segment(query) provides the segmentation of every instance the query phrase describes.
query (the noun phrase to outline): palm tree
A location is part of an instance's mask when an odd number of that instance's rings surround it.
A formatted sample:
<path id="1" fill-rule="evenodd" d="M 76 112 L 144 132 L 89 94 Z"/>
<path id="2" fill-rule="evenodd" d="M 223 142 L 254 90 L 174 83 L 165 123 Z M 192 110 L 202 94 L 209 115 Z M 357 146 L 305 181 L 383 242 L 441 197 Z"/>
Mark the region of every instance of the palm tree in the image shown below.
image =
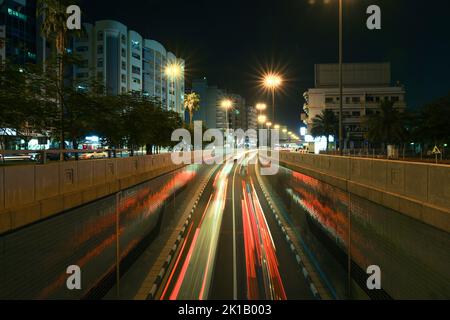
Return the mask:
<path id="1" fill-rule="evenodd" d="M 185 97 L 184 105 L 187 110 L 188 110 L 190 117 L 190 126 L 192 127 L 193 122 L 193 118 L 194 112 L 199 110 L 200 108 L 200 97 L 197 93 L 193 92 L 188 94 Z"/>
<path id="2" fill-rule="evenodd" d="M 339 121 L 335 114 L 332 110 L 326 109 L 319 115 L 314 118 L 312 122 L 312 126 L 311 133 L 313 137 L 320 137 L 325 136 L 327 144 L 326 151 L 328 151 L 329 145 L 329 136 L 336 136 L 338 128 Z"/>
<path id="3" fill-rule="evenodd" d="M 72 4 L 75 1 L 61 0 L 37 0 L 37 15 L 42 18 L 41 33 L 45 38 L 54 43 L 54 48 L 56 52 L 57 72 L 57 95 L 56 100 L 58 104 L 59 108 L 61 126 L 60 131 L 60 148 L 63 149 L 65 148 L 64 130 L 63 126 L 64 120 L 64 73 L 65 67 L 64 62 L 66 58 L 66 45 L 68 41 L 68 34 L 67 21 L 68 15 L 66 12 L 68 6 Z"/>
<path id="4" fill-rule="evenodd" d="M 370 116 L 366 119 L 367 135 L 368 140 L 374 143 L 379 143 L 386 145 L 396 144 L 405 140 L 406 132 L 402 114 L 394 107 L 394 102 L 388 101 L 383 101 L 380 106 L 380 112 Z"/>

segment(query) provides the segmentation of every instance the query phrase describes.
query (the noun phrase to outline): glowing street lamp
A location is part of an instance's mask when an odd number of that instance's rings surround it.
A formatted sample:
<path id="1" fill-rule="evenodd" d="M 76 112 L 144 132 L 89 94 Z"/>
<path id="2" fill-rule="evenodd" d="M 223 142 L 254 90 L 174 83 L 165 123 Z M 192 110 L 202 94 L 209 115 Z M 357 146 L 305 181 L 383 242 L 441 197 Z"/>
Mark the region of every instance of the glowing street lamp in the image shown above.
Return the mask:
<path id="1" fill-rule="evenodd" d="M 263 81 L 263 85 L 266 89 L 270 91 L 272 95 L 272 105 L 273 119 L 275 119 L 275 91 L 282 85 L 283 81 L 282 77 L 279 75 L 275 73 L 269 73 L 264 76 Z"/>
<path id="2" fill-rule="evenodd" d="M 263 115 L 260 115 L 258 118 L 258 123 L 262 125 L 266 124 L 267 122 L 267 116 Z"/>
<path id="3" fill-rule="evenodd" d="M 263 103 L 258 103 L 256 106 L 256 108 L 258 112 L 258 120 L 259 124 L 264 125 L 266 123 L 267 119 L 265 116 L 263 121 L 259 121 L 259 119 L 262 115 L 262 112 L 266 110 L 267 109 L 267 105 Z"/>
<path id="4" fill-rule="evenodd" d="M 226 116 L 227 132 L 229 129 L 229 123 L 228 114 L 228 110 L 232 109 L 233 105 L 233 102 L 229 99 L 225 99 L 221 101 L 221 106 L 226 112 Z"/>
<path id="5" fill-rule="evenodd" d="M 267 105 L 263 103 L 258 103 L 256 106 L 257 111 L 262 112 L 260 111 L 265 111 L 267 109 Z"/>
<path id="6" fill-rule="evenodd" d="M 166 66 L 165 71 L 166 76 L 172 79 L 177 79 L 181 76 L 183 71 L 183 67 L 179 64 L 175 62 L 173 63 L 171 63 Z"/>
<path id="7" fill-rule="evenodd" d="M 279 130 L 280 129 L 280 125 L 276 124 L 274 127 L 275 130 Z"/>

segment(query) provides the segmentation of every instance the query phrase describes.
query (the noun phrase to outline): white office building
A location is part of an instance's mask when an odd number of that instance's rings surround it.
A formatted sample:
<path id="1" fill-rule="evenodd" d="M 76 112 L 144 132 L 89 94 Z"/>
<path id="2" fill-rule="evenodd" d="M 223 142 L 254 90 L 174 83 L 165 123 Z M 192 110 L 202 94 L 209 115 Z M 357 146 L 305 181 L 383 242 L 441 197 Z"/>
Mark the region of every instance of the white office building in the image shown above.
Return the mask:
<path id="1" fill-rule="evenodd" d="M 405 89 L 401 84 L 391 85 L 391 71 L 389 63 L 357 63 L 353 64 L 344 64 L 343 69 L 343 123 L 345 131 L 346 147 L 361 148 L 364 141 L 364 131 L 363 122 L 366 116 L 379 113 L 380 103 L 383 101 L 393 101 L 395 107 L 402 111 L 406 110 L 405 93 Z M 303 119 L 308 128 L 308 132 L 310 132 L 314 118 L 321 114 L 324 110 L 329 109 L 334 111 L 337 117 L 339 116 L 340 99 L 339 88 L 339 68 L 337 64 L 320 64 L 315 66 L 315 88 L 309 89 L 304 95 L 305 101 L 304 110 L 306 114 Z"/>
<path id="2" fill-rule="evenodd" d="M 163 45 L 156 41 L 144 38 L 137 32 L 129 29 L 120 22 L 109 20 L 102 20 L 92 24 L 84 24 L 85 34 L 82 38 L 75 39 L 73 43 L 73 49 L 81 60 L 80 64 L 74 68 L 73 73 L 76 86 L 81 90 L 87 90 L 91 79 L 95 79 L 104 85 L 106 94 L 115 95 L 129 93 L 138 94 L 158 100 L 164 109 L 178 112 L 180 116 L 184 114 L 184 72 L 185 62 L 166 50 Z M 168 65 L 177 65 L 177 74 L 166 74 Z"/>

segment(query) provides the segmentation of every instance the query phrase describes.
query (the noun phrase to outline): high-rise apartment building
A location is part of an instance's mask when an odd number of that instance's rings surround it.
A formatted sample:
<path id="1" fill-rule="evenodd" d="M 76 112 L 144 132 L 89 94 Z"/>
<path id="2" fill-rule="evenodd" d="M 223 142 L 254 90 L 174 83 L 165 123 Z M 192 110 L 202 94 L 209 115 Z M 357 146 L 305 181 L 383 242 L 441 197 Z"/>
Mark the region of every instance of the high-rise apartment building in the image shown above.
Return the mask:
<path id="1" fill-rule="evenodd" d="M 0 64 L 8 61 L 13 64 L 37 63 L 36 44 L 37 35 L 36 24 L 36 0 L 0 0 Z"/>
<path id="2" fill-rule="evenodd" d="M 228 128 L 233 129 L 239 129 L 248 130 L 248 112 L 245 99 L 240 94 L 229 93 L 225 90 L 221 89 L 216 86 L 212 86 L 208 85 L 207 78 L 194 80 L 192 86 L 192 91 L 200 95 L 200 110 L 194 114 L 194 120 L 203 121 L 207 128 L 215 128 L 223 130 Z M 222 103 L 225 100 L 230 100 L 232 108 L 228 111 L 223 108 Z"/>
<path id="3" fill-rule="evenodd" d="M 76 84 L 80 89 L 88 89 L 87 86 L 92 78 L 104 84 L 106 94 L 115 95 L 129 93 L 138 94 L 158 100 L 164 109 L 177 112 L 181 115 L 184 114 L 184 70 L 185 62 L 166 50 L 163 45 L 153 40 L 143 38 L 138 32 L 129 29 L 121 23 L 113 20 L 102 20 L 92 24 L 84 24 L 85 32 L 83 37 L 75 39 L 73 43 L 73 50 L 79 56 L 81 63 L 74 67 L 73 73 Z M 169 69 L 173 71 L 175 67 L 177 72 L 167 72 Z"/>
<path id="4" fill-rule="evenodd" d="M 401 111 L 405 110 L 406 106 L 405 95 L 406 95 L 405 88 L 399 84 L 391 85 L 391 70 L 390 63 L 351 63 L 343 65 L 343 123 L 345 135 L 346 147 L 360 148 L 364 145 L 364 121 L 365 117 L 380 112 L 380 103 L 384 101 L 390 101 L 394 103 L 394 107 Z M 308 90 L 304 95 L 306 102 L 304 106 L 304 110 L 306 114 L 303 119 L 308 126 L 309 132 L 311 130 L 314 118 L 321 114 L 325 109 L 332 110 L 338 118 L 339 114 L 340 100 L 338 85 L 339 81 L 338 64 L 320 64 L 315 66 L 315 87 Z"/>

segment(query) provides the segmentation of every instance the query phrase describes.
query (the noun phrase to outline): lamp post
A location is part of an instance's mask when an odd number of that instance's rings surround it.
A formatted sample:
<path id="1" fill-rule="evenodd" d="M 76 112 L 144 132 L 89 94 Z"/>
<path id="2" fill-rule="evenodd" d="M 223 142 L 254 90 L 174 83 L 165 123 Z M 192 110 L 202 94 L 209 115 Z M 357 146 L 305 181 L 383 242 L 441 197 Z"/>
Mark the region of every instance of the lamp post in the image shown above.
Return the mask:
<path id="1" fill-rule="evenodd" d="M 262 112 L 263 110 L 264 112 L 267 108 L 267 105 L 263 103 L 258 103 L 256 106 L 256 108 L 258 112 L 258 116 L 261 116 Z"/>
<path id="2" fill-rule="evenodd" d="M 273 73 L 270 73 L 265 76 L 263 80 L 263 84 L 266 89 L 270 90 L 272 97 L 272 120 L 275 121 L 275 93 L 278 88 L 282 85 L 283 80 L 281 76 L 277 74 Z"/>
<path id="3" fill-rule="evenodd" d="M 263 128 L 264 126 L 267 122 L 267 116 L 266 116 L 262 114 L 258 116 L 258 129 Z M 260 146 L 260 132 L 258 132 L 257 143 L 259 149 Z"/>
<path id="4" fill-rule="evenodd" d="M 271 147 L 271 128 L 273 124 L 273 123 L 269 121 L 269 122 L 266 123 L 266 126 L 268 130 L 268 146 Z"/>
<path id="5" fill-rule="evenodd" d="M 226 99 L 222 101 L 221 105 L 224 110 L 225 110 L 226 116 L 226 129 L 229 130 L 229 125 L 228 110 L 230 110 L 233 106 L 233 104 L 231 100 L 230 99 Z"/>
<path id="6" fill-rule="evenodd" d="M 339 0 L 339 94 L 340 98 L 339 113 L 339 145 L 340 155 L 343 155 L 344 138 L 343 125 L 343 0 Z"/>
<path id="7" fill-rule="evenodd" d="M 338 136 L 339 143 L 339 149 L 340 155 L 343 155 L 344 143 L 343 115 L 343 0 L 338 0 L 339 12 L 339 61 L 338 65 L 339 73 L 338 77 L 339 79 L 339 133 L 338 131 L 339 137 Z M 329 4 L 331 0 L 324 0 L 324 4 Z M 315 1 L 312 1 L 310 3 L 314 5 Z"/>
<path id="8" fill-rule="evenodd" d="M 180 64 L 175 61 L 168 64 L 167 64 L 165 69 L 165 73 L 167 77 L 170 81 L 170 87 L 173 87 L 174 92 L 176 92 L 178 85 L 178 81 L 181 77 L 183 73 L 184 69 L 184 67 Z M 175 104 L 177 99 L 175 95 Z M 168 109 L 170 110 L 170 106 Z"/>
<path id="9" fill-rule="evenodd" d="M 225 121 L 226 121 L 226 139 L 228 142 L 228 133 L 230 128 L 229 127 L 228 110 L 232 109 L 233 105 L 233 102 L 229 99 L 225 99 L 221 101 L 221 106 L 225 111 L 226 117 Z"/>

